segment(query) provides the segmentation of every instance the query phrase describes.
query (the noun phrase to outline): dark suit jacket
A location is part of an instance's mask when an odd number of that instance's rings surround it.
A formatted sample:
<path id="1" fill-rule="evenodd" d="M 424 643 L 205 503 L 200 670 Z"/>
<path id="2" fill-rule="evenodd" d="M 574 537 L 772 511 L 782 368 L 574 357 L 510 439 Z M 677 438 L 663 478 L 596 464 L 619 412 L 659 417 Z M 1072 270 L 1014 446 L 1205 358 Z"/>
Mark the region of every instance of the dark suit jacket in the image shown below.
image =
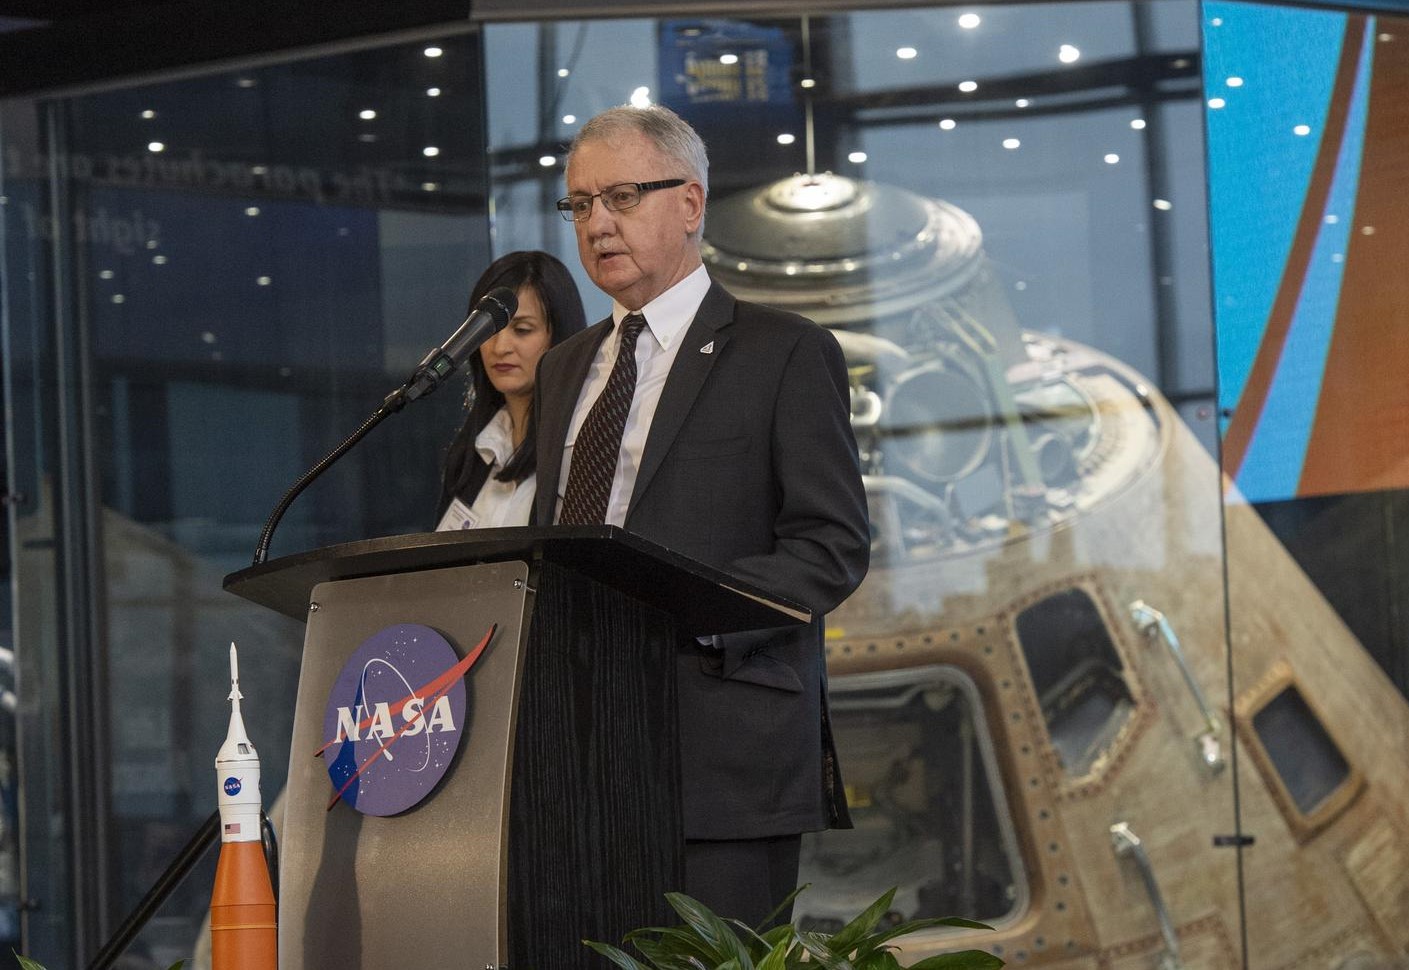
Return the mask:
<path id="1" fill-rule="evenodd" d="M 861 582 L 869 562 L 870 534 L 856 448 L 849 421 L 849 392 L 843 354 L 831 333 L 799 316 L 736 300 L 714 283 L 685 335 L 654 414 L 624 528 L 808 607 L 817 617 L 812 624 L 722 636 L 713 650 L 690 640 L 677 645 L 685 835 L 693 839 L 761 838 L 849 824 L 826 717 L 822 614 L 838 605 Z M 553 522 L 565 438 L 576 401 L 598 347 L 613 326 L 608 318 L 553 349 L 540 362 L 537 405 L 539 409 L 537 522 Z"/>

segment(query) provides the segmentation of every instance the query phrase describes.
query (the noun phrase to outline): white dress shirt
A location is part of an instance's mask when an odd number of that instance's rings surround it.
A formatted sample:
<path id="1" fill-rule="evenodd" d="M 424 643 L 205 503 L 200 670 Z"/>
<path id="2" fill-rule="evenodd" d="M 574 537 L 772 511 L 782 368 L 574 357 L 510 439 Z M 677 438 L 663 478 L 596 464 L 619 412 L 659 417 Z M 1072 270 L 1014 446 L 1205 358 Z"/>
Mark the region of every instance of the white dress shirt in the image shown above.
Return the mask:
<path id="1" fill-rule="evenodd" d="M 535 496 L 535 474 L 519 482 L 498 481 L 494 476 L 501 471 L 513 453 L 512 424 L 507 409 L 501 407 L 475 438 L 475 448 L 480 457 L 490 466 L 488 475 L 467 512 L 461 499 L 455 498 L 437 526 L 437 530 L 494 528 L 528 525 Z"/>
<path id="2" fill-rule="evenodd" d="M 637 381 L 624 429 L 619 457 L 605 517 L 606 524 L 623 527 L 654 413 L 680 345 L 712 283 L 703 265 L 638 311 L 648 324 L 636 343 Z M 614 301 L 612 313 L 614 328 L 598 348 L 574 410 L 564 446 L 554 520 L 560 517 L 576 439 L 587 414 L 607 383 L 621 344 L 621 322 L 631 311 Z"/>

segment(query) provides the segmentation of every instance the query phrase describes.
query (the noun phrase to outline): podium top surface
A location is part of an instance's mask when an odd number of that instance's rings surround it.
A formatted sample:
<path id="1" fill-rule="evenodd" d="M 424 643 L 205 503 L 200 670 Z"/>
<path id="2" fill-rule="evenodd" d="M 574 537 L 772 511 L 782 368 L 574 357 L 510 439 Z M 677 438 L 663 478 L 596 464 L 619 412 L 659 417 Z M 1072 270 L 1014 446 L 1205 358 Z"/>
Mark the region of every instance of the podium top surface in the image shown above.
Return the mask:
<path id="1" fill-rule="evenodd" d="M 222 586 L 230 593 L 304 622 L 313 588 L 322 582 L 465 565 L 478 562 L 547 561 L 567 567 L 674 616 L 682 632 L 693 636 L 781 626 L 810 620 L 809 610 L 612 525 L 509 528 L 425 533 L 369 539 L 330 546 L 269 561 L 226 575 Z"/>

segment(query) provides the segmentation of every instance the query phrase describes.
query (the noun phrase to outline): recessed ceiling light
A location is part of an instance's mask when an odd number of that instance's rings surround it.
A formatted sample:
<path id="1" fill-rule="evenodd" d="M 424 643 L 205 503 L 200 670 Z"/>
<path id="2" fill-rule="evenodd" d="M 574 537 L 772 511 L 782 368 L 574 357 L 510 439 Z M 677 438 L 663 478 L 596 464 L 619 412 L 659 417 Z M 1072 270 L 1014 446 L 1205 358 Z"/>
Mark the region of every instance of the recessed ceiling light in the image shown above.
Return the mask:
<path id="1" fill-rule="evenodd" d="M 423 52 L 424 56 L 428 58 L 437 58 L 443 55 L 443 49 L 437 46 L 427 46 Z"/>
<path id="2" fill-rule="evenodd" d="M 1207 102 L 1208 107 L 1215 110 L 1225 107 L 1226 101 L 1220 97 L 1209 98 Z"/>
<path id="3" fill-rule="evenodd" d="M 153 265 L 165 265 L 169 259 L 163 255 L 157 255 L 152 258 Z"/>
<path id="4" fill-rule="evenodd" d="M 918 53 L 917 48 L 907 46 L 896 49 L 896 54 L 897 58 L 905 60 L 916 58 Z"/>
<path id="5" fill-rule="evenodd" d="M 567 78 L 570 74 L 570 70 L 567 68 L 559 68 L 556 75 L 560 78 Z"/>
<path id="6" fill-rule="evenodd" d="M 359 118 L 363 120 L 374 120 L 377 116 L 377 112 L 373 109 L 364 109 L 359 112 Z"/>
<path id="7" fill-rule="evenodd" d="M 262 286 L 268 286 L 273 282 L 270 276 L 259 276 L 256 280 L 257 285 Z"/>
<path id="8" fill-rule="evenodd" d="M 982 22 L 980 15 L 972 12 L 967 12 L 959 16 L 957 20 L 958 26 L 964 29 L 976 29 Z"/>
<path id="9" fill-rule="evenodd" d="M 1238 88 L 1244 85 L 1244 79 L 1239 76 L 1230 76 L 1225 81 L 1226 85 L 1231 88 Z"/>
<path id="10" fill-rule="evenodd" d="M 1025 98 L 1020 98 L 1015 100 L 1015 106 L 1019 108 L 1024 108 L 1029 107 L 1030 103 L 1029 99 Z"/>
<path id="11" fill-rule="evenodd" d="M 948 131 L 949 130 L 953 130 L 956 126 L 956 122 L 954 119 L 946 118 L 939 121 L 938 125 L 940 129 Z"/>
<path id="12" fill-rule="evenodd" d="M 114 271 L 108 269 L 104 269 L 99 272 L 100 279 L 109 280 L 115 277 Z"/>
<path id="13" fill-rule="evenodd" d="M 125 296 L 122 294 L 113 294 L 110 299 L 112 303 L 117 304 L 123 304 L 125 301 Z"/>
<path id="14" fill-rule="evenodd" d="M 166 147 L 164 143 L 159 141 L 151 141 L 147 147 L 150 152 L 157 153 L 164 151 Z"/>
<path id="15" fill-rule="evenodd" d="M 437 87 L 431 87 L 426 90 L 426 95 L 429 97 L 439 97 L 441 94 L 441 88 Z"/>
<path id="16" fill-rule="evenodd" d="M 739 59 L 737 54 L 731 53 L 726 53 L 719 56 L 719 62 L 724 65 L 732 65 L 737 64 Z"/>
<path id="17" fill-rule="evenodd" d="M 848 161 L 857 164 L 864 163 L 868 158 L 867 153 L 860 151 L 855 151 L 848 154 Z"/>
<path id="18" fill-rule="evenodd" d="M 151 109 L 146 109 L 139 114 L 142 119 L 150 120 L 156 117 L 156 112 Z"/>
<path id="19" fill-rule="evenodd" d="M 1110 165 L 1116 165 L 1120 160 L 1120 156 L 1115 153 L 1108 153 L 1103 156 L 1104 162 Z"/>
<path id="20" fill-rule="evenodd" d="M 1300 136 L 1310 135 L 1311 127 L 1305 124 L 1300 124 L 1293 127 L 1293 131 L 1295 135 Z"/>
<path id="21" fill-rule="evenodd" d="M 645 86 L 639 86 L 632 91 L 628 102 L 634 107 L 639 108 L 649 107 L 651 104 L 649 87 Z"/>
<path id="22" fill-rule="evenodd" d="M 776 139 L 779 145 L 789 145 L 793 144 L 795 140 L 795 136 L 790 133 L 779 133 Z"/>
<path id="23" fill-rule="evenodd" d="M 1019 139 L 1014 137 L 1003 139 L 1002 147 L 1008 150 L 1014 150 L 1020 147 L 1021 143 Z"/>
<path id="24" fill-rule="evenodd" d="M 554 166 L 557 161 L 556 156 L 552 155 L 544 155 L 539 157 L 538 162 L 541 166 L 546 168 Z"/>
<path id="25" fill-rule="evenodd" d="M 1153 200 L 1152 204 L 1155 209 L 1163 211 L 1168 211 L 1172 209 L 1172 204 L 1170 201 L 1163 199 L 1157 198 Z"/>
<path id="26" fill-rule="evenodd" d="M 427 192 L 431 192 L 438 191 L 440 187 L 438 182 L 429 181 L 422 183 L 422 189 Z"/>
<path id="27" fill-rule="evenodd" d="M 435 146 L 427 146 L 422 149 L 423 156 L 428 157 L 437 157 L 440 153 L 440 149 Z"/>
<path id="28" fill-rule="evenodd" d="M 577 120 L 575 115 L 571 114 L 567 114 L 562 117 L 562 124 L 569 125 L 575 124 Z"/>
<path id="29" fill-rule="evenodd" d="M 815 79 L 809 77 L 801 79 L 800 84 L 801 88 L 809 89 L 814 87 L 816 83 Z"/>
<path id="30" fill-rule="evenodd" d="M 1146 121 L 1141 118 L 1137 118 L 1130 121 L 1130 127 L 1135 130 L 1143 130 L 1146 126 Z"/>
<path id="31" fill-rule="evenodd" d="M 977 90 L 978 86 L 977 82 L 972 80 L 966 80 L 961 82 L 957 86 L 959 91 L 965 93 L 971 93 Z"/>
<path id="32" fill-rule="evenodd" d="M 254 217 L 259 215 L 261 211 L 258 206 L 250 206 L 245 208 L 244 212 L 247 216 Z"/>
<path id="33" fill-rule="evenodd" d="M 1074 63 L 1080 58 L 1081 54 L 1080 50 L 1073 45 L 1068 44 L 1064 44 L 1060 46 L 1058 54 L 1059 60 L 1063 63 Z"/>

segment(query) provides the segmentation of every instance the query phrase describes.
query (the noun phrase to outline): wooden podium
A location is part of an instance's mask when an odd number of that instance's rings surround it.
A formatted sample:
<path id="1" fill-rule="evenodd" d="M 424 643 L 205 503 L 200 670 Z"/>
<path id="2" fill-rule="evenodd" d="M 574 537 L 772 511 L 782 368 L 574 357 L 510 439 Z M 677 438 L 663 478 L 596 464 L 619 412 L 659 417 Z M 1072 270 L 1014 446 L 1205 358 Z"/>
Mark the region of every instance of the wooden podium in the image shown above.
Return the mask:
<path id="1" fill-rule="evenodd" d="M 806 621 L 808 612 L 613 526 L 587 526 L 424 534 L 354 542 L 283 558 L 229 575 L 226 590 L 307 623 L 281 839 L 279 957 L 282 970 L 380 970 L 387 967 L 553 970 L 602 966 L 581 940 L 617 942 L 629 928 L 674 922 L 662 894 L 683 888 L 675 670 L 678 651 L 695 649 L 692 637 Z M 400 814 L 379 818 L 338 802 L 320 749 L 327 745 L 329 695 L 350 655 L 369 637 L 401 624 L 432 628 L 463 658 L 494 626 L 495 634 L 467 676 L 462 738 L 446 773 L 426 799 Z M 415 748 L 407 743 L 396 758 L 416 770 Z"/>

